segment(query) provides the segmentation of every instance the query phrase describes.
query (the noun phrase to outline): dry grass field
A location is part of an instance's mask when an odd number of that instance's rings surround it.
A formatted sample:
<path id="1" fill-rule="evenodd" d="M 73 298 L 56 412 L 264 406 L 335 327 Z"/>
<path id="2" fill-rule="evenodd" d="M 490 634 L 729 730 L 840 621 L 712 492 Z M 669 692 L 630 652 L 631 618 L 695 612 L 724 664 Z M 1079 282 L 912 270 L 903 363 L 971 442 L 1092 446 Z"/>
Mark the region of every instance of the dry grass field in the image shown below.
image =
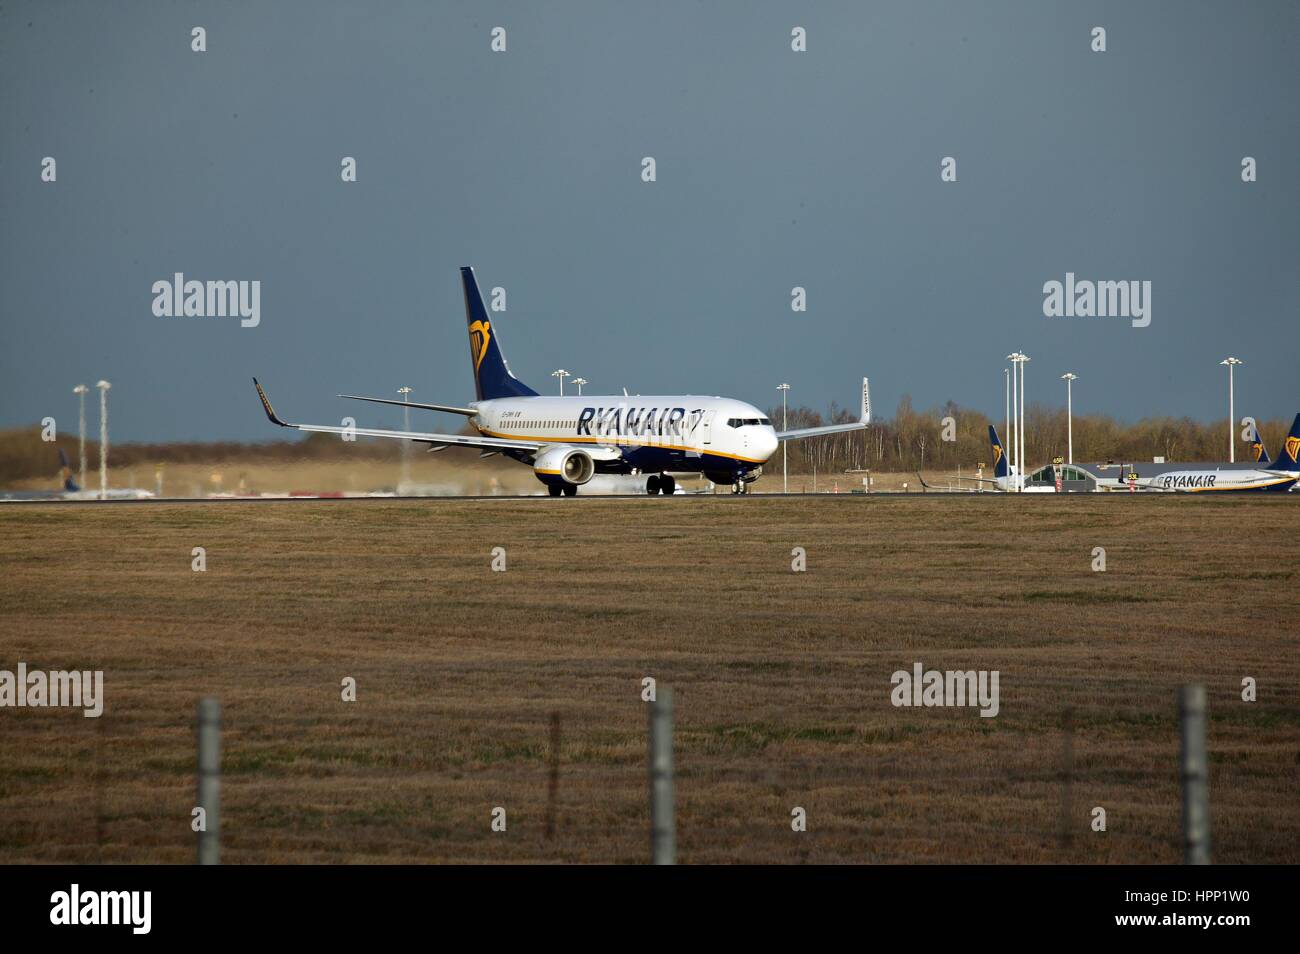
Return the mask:
<path id="1" fill-rule="evenodd" d="M 1175 692 L 1180 683 L 1203 681 L 1209 689 L 1213 851 L 1217 862 L 1300 862 L 1300 604 L 1294 543 L 1300 528 L 1300 500 L 1283 498 L 889 496 L 811 498 L 396 500 L 0 507 L 0 668 L 104 669 L 107 703 L 98 721 L 69 710 L 0 709 L 0 862 L 190 862 L 194 855 L 194 712 L 200 696 L 217 695 L 224 705 L 223 860 L 237 862 L 643 862 L 648 856 L 644 675 L 675 688 L 679 862 L 1177 862 L 1181 855 Z M 889 675 L 920 661 L 928 668 L 1000 670 L 1001 714 L 988 720 L 972 709 L 893 708 Z M 551 713 L 562 720 L 555 835 L 546 837 Z M 1063 711 L 1072 709 L 1072 771 L 1065 773 Z M 507 832 L 489 831 L 492 807 L 507 808 Z M 808 832 L 791 832 L 791 807 L 807 809 Z M 358 701 L 340 701 L 340 680 L 356 677 Z M 207 572 L 191 572 L 192 547 L 207 548 Z M 807 548 L 807 573 L 790 571 L 794 546 Z M 1107 832 L 1089 830 L 1092 807 L 1106 808 Z M 1240 700 L 1244 676 L 1258 680 L 1258 702 Z M 494 546 L 507 548 L 507 572 L 490 571 Z M 1107 571 L 1091 571 L 1096 546 L 1106 547 Z"/>

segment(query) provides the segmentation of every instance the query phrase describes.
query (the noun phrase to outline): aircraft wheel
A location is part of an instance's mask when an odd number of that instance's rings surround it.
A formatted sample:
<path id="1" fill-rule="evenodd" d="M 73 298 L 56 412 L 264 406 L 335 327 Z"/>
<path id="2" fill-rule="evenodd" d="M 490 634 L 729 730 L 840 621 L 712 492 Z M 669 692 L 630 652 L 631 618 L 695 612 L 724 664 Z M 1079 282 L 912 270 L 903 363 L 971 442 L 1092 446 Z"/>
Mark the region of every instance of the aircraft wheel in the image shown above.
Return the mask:
<path id="1" fill-rule="evenodd" d="M 661 480 L 659 475 L 656 474 L 648 476 L 646 484 L 646 491 L 648 495 L 655 495 L 660 492 Z"/>
<path id="2" fill-rule="evenodd" d="M 671 495 L 675 493 L 676 485 L 675 479 L 671 476 L 665 475 L 661 478 L 661 493 L 667 495 Z"/>
<path id="3" fill-rule="evenodd" d="M 563 489 L 564 495 L 570 497 L 576 496 L 578 488 L 577 485 L 565 485 Z"/>
<path id="4" fill-rule="evenodd" d="M 553 497 L 558 497 L 561 495 L 562 491 L 560 487 L 555 485 L 548 485 L 549 495 Z"/>
<path id="5" fill-rule="evenodd" d="M 733 495 L 740 495 L 744 493 L 744 485 L 743 481 L 738 479 L 732 484 L 732 491 Z"/>

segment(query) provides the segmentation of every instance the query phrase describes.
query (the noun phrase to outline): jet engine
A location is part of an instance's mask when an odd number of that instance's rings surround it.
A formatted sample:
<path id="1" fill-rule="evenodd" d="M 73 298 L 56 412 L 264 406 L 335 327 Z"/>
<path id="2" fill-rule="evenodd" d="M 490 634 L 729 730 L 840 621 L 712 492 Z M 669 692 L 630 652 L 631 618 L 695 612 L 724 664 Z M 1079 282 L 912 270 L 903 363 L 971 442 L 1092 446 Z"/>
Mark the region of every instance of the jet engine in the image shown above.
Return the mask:
<path id="1" fill-rule="evenodd" d="M 549 485 L 558 481 L 576 486 L 585 484 L 590 481 L 595 472 L 595 464 L 592 456 L 586 450 L 568 445 L 556 445 L 545 448 L 535 459 L 534 465 L 535 474 L 541 482 Z"/>

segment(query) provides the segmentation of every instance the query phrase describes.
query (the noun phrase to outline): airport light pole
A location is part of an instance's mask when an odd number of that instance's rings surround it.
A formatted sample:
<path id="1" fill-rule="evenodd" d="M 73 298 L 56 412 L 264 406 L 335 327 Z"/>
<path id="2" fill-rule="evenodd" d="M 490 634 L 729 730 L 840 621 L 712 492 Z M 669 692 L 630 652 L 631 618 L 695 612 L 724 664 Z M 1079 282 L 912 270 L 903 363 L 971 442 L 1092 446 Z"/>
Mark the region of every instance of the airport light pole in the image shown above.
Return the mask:
<path id="1" fill-rule="evenodd" d="M 1009 483 L 1012 488 L 1018 488 L 1019 456 L 1018 458 L 1019 406 L 1017 398 L 1018 390 L 1018 370 L 1019 352 L 1013 352 L 1007 356 L 1007 360 L 1012 361 L 1011 374 L 1011 401 L 1012 417 L 1009 425 L 1008 444 L 1006 450 L 1009 456 L 1010 466 L 1009 472 L 1010 478 Z"/>
<path id="2" fill-rule="evenodd" d="M 1020 373 L 1019 399 L 1020 403 L 1019 424 L 1020 431 L 1019 436 L 1019 443 L 1021 459 L 1021 465 L 1018 480 L 1019 491 L 1024 491 L 1027 461 L 1025 406 L 1025 365 L 1031 360 L 1027 354 L 1019 353 Z"/>
<path id="3" fill-rule="evenodd" d="M 578 389 L 578 396 L 582 396 L 582 386 L 588 383 L 584 378 L 579 377 L 575 377 L 574 382 Z"/>
<path id="4" fill-rule="evenodd" d="M 85 440 L 86 427 L 85 414 L 85 396 L 89 389 L 85 384 L 79 384 L 74 389 L 74 393 L 79 396 L 79 444 L 80 468 L 79 487 L 84 490 L 86 483 L 86 463 Z"/>
<path id="5" fill-rule="evenodd" d="M 787 401 L 787 396 L 790 385 L 787 383 L 783 383 L 776 388 L 782 393 L 783 411 L 783 420 L 782 431 L 788 430 Z M 783 493 L 788 493 L 788 474 L 787 441 L 782 441 L 783 459 Z"/>
<path id="6" fill-rule="evenodd" d="M 1078 376 L 1072 372 L 1068 372 L 1061 377 L 1067 382 L 1067 419 L 1068 449 L 1067 462 L 1072 465 L 1073 461 L 1072 444 L 1072 383 Z"/>
<path id="7" fill-rule="evenodd" d="M 1241 360 L 1230 356 L 1219 363 L 1227 366 L 1229 371 L 1229 462 L 1235 462 L 1235 426 L 1234 389 L 1234 377 L 1233 373 L 1235 366 L 1245 363 Z"/>
<path id="8" fill-rule="evenodd" d="M 558 369 L 550 374 L 552 375 L 550 376 L 559 378 L 559 390 L 560 396 L 564 396 L 564 378 L 570 375 L 569 371 L 562 369 Z"/>
<path id="9" fill-rule="evenodd" d="M 107 483 L 107 463 L 108 441 L 107 408 L 107 393 L 112 385 L 106 380 L 100 380 L 96 386 L 100 391 L 101 395 L 100 410 L 101 421 L 100 438 L 100 500 L 106 499 Z"/>
<path id="10" fill-rule="evenodd" d="M 404 441 L 402 445 L 401 485 L 410 485 L 410 450 L 411 446 L 409 441 Z M 404 430 L 410 433 L 409 415 L 409 394 L 414 390 L 408 386 L 404 386 L 397 389 L 397 393 L 401 394 L 404 401 L 408 406 L 404 407 Z M 399 493 L 402 491 L 399 485 Z"/>
<path id="11" fill-rule="evenodd" d="M 1010 381 L 1010 368 L 1004 368 L 1005 411 L 1005 421 L 1004 438 L 1009 439 L 1011 406 L 1010 391 L 1011 386 Z"/>

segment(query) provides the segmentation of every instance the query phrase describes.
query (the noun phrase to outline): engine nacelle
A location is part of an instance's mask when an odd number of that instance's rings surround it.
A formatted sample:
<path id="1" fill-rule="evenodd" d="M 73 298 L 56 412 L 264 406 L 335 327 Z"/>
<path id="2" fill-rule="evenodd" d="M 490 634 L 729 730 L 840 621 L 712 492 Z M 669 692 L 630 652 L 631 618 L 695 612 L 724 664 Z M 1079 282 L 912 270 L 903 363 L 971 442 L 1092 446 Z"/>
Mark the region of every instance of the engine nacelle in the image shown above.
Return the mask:
<path id="1" fill-rule="evenodd" d="M 591 454 L 583 449 L 569 445 L 556 445 L 545 448 L 535 459 L 534 464 L 535 474 L 542 483 L 550 485 L 559 482 L 577 486 L 585 484 L 595 475 L 595 463 Z"/>

